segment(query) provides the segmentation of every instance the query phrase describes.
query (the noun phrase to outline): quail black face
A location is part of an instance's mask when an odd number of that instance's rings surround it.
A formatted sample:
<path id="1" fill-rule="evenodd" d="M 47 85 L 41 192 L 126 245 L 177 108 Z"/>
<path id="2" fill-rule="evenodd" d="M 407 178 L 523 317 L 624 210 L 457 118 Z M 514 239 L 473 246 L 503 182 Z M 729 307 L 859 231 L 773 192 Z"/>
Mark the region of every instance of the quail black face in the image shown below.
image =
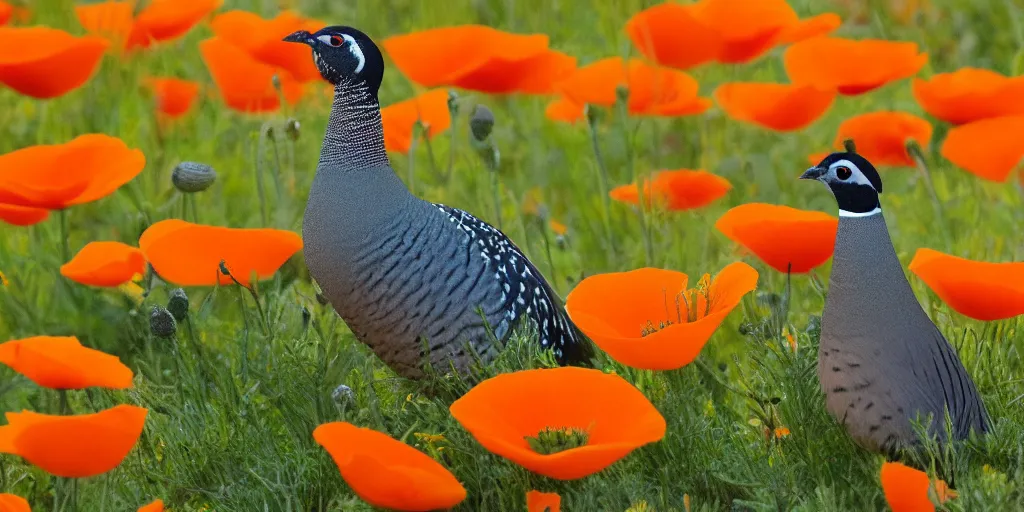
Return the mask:
<path id="1" fill-rule="evenodd" d="M 810 168 L 800 176 L 800 179 L 814 179 L 822 182 L 831 190 L 838 204 L 841 216 L 850 216 L 857 217 L 870 215 L 880 211 L 879 195 L 882 191 L 882 184 L 879 174 L 869 161 L 856 153 L 844 152 L 837 152 L 831 154 L 815 166 Z"/>
<path id="2" fill-rule="evenodd" d="M 378 91 L 383 76 L 384 66 L 382 54 L 375 43 L 364 33 L 351 27 L 343 26 L 328 26 L 312 34 L 306 31 L 294 32 L 283 39 L 284 41 L 305 44 L 311 47 L 314 61 L 322 77 L 334 85 L 344 85 L 365 83 L 374 94 Z"/>

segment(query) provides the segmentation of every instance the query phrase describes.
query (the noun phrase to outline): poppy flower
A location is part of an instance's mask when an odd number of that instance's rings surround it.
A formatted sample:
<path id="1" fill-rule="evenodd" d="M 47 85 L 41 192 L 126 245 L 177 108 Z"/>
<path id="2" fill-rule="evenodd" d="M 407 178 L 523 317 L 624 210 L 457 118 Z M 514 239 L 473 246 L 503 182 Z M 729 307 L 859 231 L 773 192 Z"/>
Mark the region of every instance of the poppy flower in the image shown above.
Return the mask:
<path id="1" fill-rule="evenodd" d="M 293 255 L 302 248 L 302 238 L 294 232 L 274 229 L 243 229 L 201 225 L 170 218 L 153 224 L 140 237 L 139 246 L 154 269 L 163 279 L 181 286 L 211 286 L 217 284 L 225 285 L 232 283 L 231 276 L 243 285 L 249 285 L 253 275 L 260 280 L 269 278 Z M 222 260 L 232 276 L 222 275 L 219 269 Z"/>
<path id="2" fill-rule="evenodd" d="M 45 220 L 49 217 L 49 210 L 45 209 L 12 205 L 4 204 L 0 204 L 0 220 L 9 224 L 17 226 L 28 226 L 36 224 Z"/>
<path id="3" fill-rule="evenodd" d="M 151 42 L 164 42 L 176 39 L 184 35 L 203 19 L 215 11 L 222 4 L 222 0 L 151 0 L 144 9 L 139 12 L 135 19 L 137 35 L 132 37 L 133 46 L 146 46 Z"/>
<path id="4" fill-rule="evenodd" d="M 199 43 L 200 52 L 205 63 L 226 104 L 231 108 L 241 112 L 264 112 L 277 110 L 280 105 L 279 94 L 273 83 L 274 76 L 278 78 L 284 98 L 290 104 L 296 103 L 302 94 L 302 86 L 292 78 L 289 73 L 280 73 L 278 69 L 257 60 L 240 47 L 218 37 L 213 37 Z"/>
<path id="5" fill-rule="evenodd" d="M 697 4 L 681 4 L 669 1 L 648 8 L 636 14 L 627 21 L 625 29 L 632 42 L 645 57 L 661 65 L 684 70 L 715 60 L 721 52 L 724 42 L 715 27 L 706 25 L 696 14 Z"/>
<path id="6" fill-rule="evenodd" d="M 787 73 L 793 83 L 813 85 L 821 89 L 833 89 L 844 95 L 858 95 L 871 91 L 888 83 L 913 76 L 927 63 L 928 53 L 919 53 L 917 43 L 879 40 L 854 40 L 830 37 L 815 37 L 793 44 L 784 52 L 784 65 Z"/>
<path id="7" fill-rule="evenodd" d="M 937 74 L 926 80 L 914 78 L 912 85 L 913 94 L 919 105 L 927 112 L 933 116 L 953 124 L 962 124 L 983 119 L 1012 115 L 1024 115 L 1024 76 L 1010 78 L 991 70 L 966 67 L 953 72 Z"/>
<path id="8" fill-rule="evenodd" d="M 1019 136 L 1024 128 L 1024 116 L 1007 116 L 981 120 L 955 127 L 949 131 L 941 147 L 941 155 L 952 163 L 977 176 L 990 181 L 1005 182 L 1024 157 L 1024 137 Z"/>
<path id="9" fill-rule="evenodd" d="M 134 447 L 144 428 L 147 409 L 130 405 L 120 405 L 97 413 L 69 416 L 55 416 L 26 411 L 20 413 L 6 412 L 8 424 L 0 428 L 0 453 L 7 453 L 20 456 L 30 463 L 55 476 L 71 478 L 83 478 L 99 475 L 115 469 Z"/>
<path id="10" fill-rule="evenodd" d="M 561 498 L 559 494 L 555 493 L 548 493 L 531 490 L 526 493 L 527 512 L 561 512 Z"/>
<path id="11" fill-rule="evenodd" d="M 636 368 L 656 370 L 667 370 L 680 368 L 692 362 L 728 314 L 737 306 L 744 295 L 756 288 L 758 273 L 747 264 L 738 262 L 724 267 L 713 280 L 706 273 L 694 289 L 688 289 L 688 276 L 681 272 L 651 268 L 590 276 L 581 281 L 566 298 L 566 308 L 573 321 L 603 350 L 618 362 Z M 619 300 L 607 300 L 615 296 Z"/>
<path id="12" fill-rule="evenodd" d="M 929 144 L 933 131 L 931 124 L 926 120 L 908 113 L 891 111 L 879 111 L 851 117 L 840 124 L 834 143 L 836 149 L 842 150 L 845 139 L 852 139 L 856 144 L 857 152 L 861 154 L 876 166 L 914 166 L 914 161 L 907 149 L 907 141 L 914 140 L 923 148 Z"/>
<path id="13" fill-rule="evenodd" d="M 92 76 L 109 44 L 105 39 L 95 36 L 77 37 L 57 29 L 38 26 L 26 28 L 10 28 L 0 27 L 0 83 L 22 94 L 39 99 L 47 99 L 61 96 L 81 86 Z"/>
<path id="14" fill-rule="evenodd" d="M 711 106 L 710 100 L 697 96 L 699 87 L 697 81 L 687 74 L 673 69 L 651 66 L 637 59 L 630 59 L 627 64 L 622 58 L 614 57 L 601 60 L 580 68 L 557 86 L 560 91 L 568 100 L 578 104 L 587 104 L 611 106 L 617 102 L 618 87 L 626 86 L 629 92 L 628 105 L 629 113 L 637 115 L 670 116 L 701 114 Z"/>
<path id="15" fill-rule="evenodd" d="M 97 200 L 109 195 L 140 173 L 145 165 L 145 157 L 139 149 L 129 149 L 124 142 L 117 138 L 99 134 L 90 134 L 80 136 L 65 144 L 39 145 L 21 149 L 0 156 L 0 203 L 37 208 L 60 209 Z"/>
<path id="16" fill-rule="evenodd" d="M 146 80 L 146 84 L 152 92 L 156 101 L 156 108 L 160 115 L 170 119 L 181 117 L 189 111 L 199 94 L 200 86 L 198 82 L 174 78 L 150 78 Z"/>
<path id="17" fill-rule="evenodd" d="M 359 497 L 373 506 L 404 511 L 422 511 L 451 508 L 466 499 L 466 491 L 451 473 L 431 457 L 381 432 L 355 426 L 345 422 L 336 422 L 321 425 L 314 430 L 313 437 L 331 456 L 337 465 L 343 478 Z"/>
<path id="18" fill-rule="evenodd" d="M 727 237 L 746 248 L 771 267 L 784 273 L 791 267 L 792 273 L 805 273 L 827 261 L 833 253 L 838 224 L 838 219 L 822 212 L 801 210 L 785 206 L 760 203 L 748 203 L 731 209 L 716 221 L 715 227 Z"/>
<path id="19" fill-rule="evenodd" d="M 545 115 L 548 119 L 572 124 L 585 118 L 585 106 L 573 102 L 564 97 L 559 97 L 547 105 L 545 109 Z"/>
<path id="20" fill-rule="evenodd" d="M 935 512 L 935 506 L 929 497 L 929 489 L 931 485 L 927 474 L 923 472 L 896 462 L 884 462 L 880 471 L 880 479 L 886 501 L 893 512 Z"/>
<path id="21" fill-rule="evenodd" d="M 382 46 L 395 64 L 408 79 L 425 87 L 451 86 L 479 92 L 501 94 L 509 93 L 544 94 L 552 92 L 554 83 L 572 72 L 577 64 L 574 58 L 548 48 L 548 36 L 541 34 L 524 35 L 510 33 L 480 25 L 462 25 L 432 29 L 391 37 L 382 41 Z"/>
<path id="22" fill-rule="evenodd" d="M 918 249 L 908 268 L 925 282 L 942 300 L 959 313 L 978 320 L 988 321 L 1005 319 L 1024 314 L 1024 262 L 995 263 L 971 260 L 946 254 L 926 248 Z"/>
<path id="23" fill-rule="evenodd" d="M 639 447 L 663 439 L 666 427 L 665 420 L 643 394 L 620 376 L 577 367 L 562 367 L 551 369 L 539 369 L 500 374 L 477 385 L 450 406 L 451 414 L 484 448 L 541 475 L 562 480 L 578 479 L 601 471 Z M 586 432 L 586 444 L 553 453 L 541 454 L 533 449 L 527 439 L 550 429 L 573 429 Z"/>
<path id="24" fill-rule="evenodd" d="M 693 14 L 701 23 L 717 32 L 722 44 L 716 58 L 721 63 L 744 63 L 752 61 L 780 43 L 789 42 L 827 34 L 839 27 L 841 21 L 837 15 L 829 13 L 801 21 L 796 13 L 785 0 L 760 0 L 753 2 L 746 0 L 702 0 L 692 5 Z"/>
<path id="25" fill-rule="evenodd" d="M 704 207 L 725 195 L 733 187 L 726 179 L 702 170 L 681 170 L 661 171 L 655 174 L 652 180 L 644 180 L 644 196 L 648 203 L 655 201 L 670 211 L 682 211 Z M 618 186 L 610 191 L 610 198 L 635 205 L 639 204 L 639 187 L 635 184 Z"/>
<path id="26" fill-rule="evenodd" d="M 12 18 L 14 11 L 14 6 L 8 3 L 3 0 L 0 0 L 0 26 L 5 25 Z"/>
<path id="27" fill-rule="evenodd" d="M 138 512 L 164 512 L 164 504 L 161 500 L 157 499 L 151 503 L 143 506 L 138 509 Z"/>
<path id="28" fill-rule="evenodd" d="M 405 154 L 410 150 L 417 121 L 421 122 L 426 128 L 426 134 L 428 138 L 432 138 L 448 129 L 451 123 L 451 119 L 448 104 L 448 91 L 444 89 L 436 89 L 407 100 L 390 105 L 381 109 L 381 116 L 383 125 L 385 146 L 388 151 L 393 151 Z"/>
<path id="29" fill-rule="evenodd" d="M 65 277 L 81 284 L 102 287 L 116 287 L 131 281 L 134 275 L 145 273 L 145 257 L 140 249 L 118 242 L 90 242 L 85 246 L 67 263 L 61 266 L 60 273 Z"/>
<path id="30" fill-rule="evenodd" d="M 61 337 L 39 336 L 0 343 L 0 362 L 33 381 L 38 385 L 53 389 L 81 389 L 89 387 L 99 387 L 111 389 L 124 389 L 132 387 L 133 372 L 116 357 L 81 345 L 76 337 Z"/>
<path id="31" fill-rule="evenodd" d="M 714 96 L 718 103 L 728 115 L 735 119 L 778 131 L 788 131 L 799 130 L 808 126 L 821 117 L 831 106 L 836 95 L 834 91 L 820 90 L 813 86 L 768 83 L 736 82 L 721 85 L 716 89 Z"/>
<path id="32" fill-rule="evenodd" d="M 5 512 L 31 512 L 31 509 L 27 501 L 22 497 L 11 494 L 0 494 L 0 511 Z"/>
<path id="33" fill-rule="evenodd" d="M 134 26 L 134 1 L 130 0 L 124 1 L 109 0 L 104 2 L 89 4 L 79 4 L 74 7 L 76 15 L 81 26 L 90 34 L 96 35 L 107 39 L 116 45 L 123 47 L 131 34 Z"/>
<path id="34" fill-rule="evenodd" d="M 257 60 L 267 65 L 286 70 L 297 82 L 306 82 L 322 79 L 320 74 L 311 58 L 309 48 L 285 42 L 281 39 L 295 31 L 304 30 L 315 32 L 327 24 L 323 22 L 305 18 L 292 11 L 281 12 L 275 18 L 268 20 L 246 11 L 234 10 L 214 17 L 211 23 L 211 28 L 216 36 L 240 47 Z"/>

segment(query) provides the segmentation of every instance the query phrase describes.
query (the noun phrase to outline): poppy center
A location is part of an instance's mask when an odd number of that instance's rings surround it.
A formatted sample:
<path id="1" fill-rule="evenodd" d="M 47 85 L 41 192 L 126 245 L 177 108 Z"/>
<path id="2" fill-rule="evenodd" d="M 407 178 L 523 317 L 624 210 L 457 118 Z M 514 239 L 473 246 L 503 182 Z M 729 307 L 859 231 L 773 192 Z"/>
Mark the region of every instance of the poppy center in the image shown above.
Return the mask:
<path id="1" fill-rule="evenodd" d="M 534 452 L 544 455 L 552 454 L 586 445 L 589 438 L 589 434 L 587 430 L 574 427 L 545 427 L 539 431 L 536 436 L 525 436 L 526 441 Z"/>
<path id="2" fill-rule="evenodd" d="M 695 288 L 679 292 L 674 298 L 671 305 L 666 293 L 665 302 L 665 319 L 656 321 L 649 320 L 641 326 L 641 337 L 645 337 L 675 324 L 694 322 L 706 316 L 711 312 L 713 303 L 710 291 L 711 278 L 709 274 L 704 274 Z M 675 311 L 670 311 L 673 306 Z"/>

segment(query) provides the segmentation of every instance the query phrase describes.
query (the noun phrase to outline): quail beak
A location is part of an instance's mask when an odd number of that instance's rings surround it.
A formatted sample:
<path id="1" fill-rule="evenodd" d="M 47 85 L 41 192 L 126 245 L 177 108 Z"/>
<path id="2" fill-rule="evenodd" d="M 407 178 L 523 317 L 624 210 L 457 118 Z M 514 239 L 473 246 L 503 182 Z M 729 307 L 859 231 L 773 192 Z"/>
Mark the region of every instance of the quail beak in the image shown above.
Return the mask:
<path id="1" fill-rule="evenodd" d="M 798 178 L 801 179 L 807 179 L 818 180 L 827 173 L 827 169 L 822 167 L 816 166 L 808 169 Z"/>
<path id="2" fill-rule="evenodd" d="M 283 38 L 283 41 L 288 42 L 304 44 L 311 45 L 313 41 L 313 37 L 311 33 L 307 31 L 301 30 L 303 31 L 297 31 Z"/>

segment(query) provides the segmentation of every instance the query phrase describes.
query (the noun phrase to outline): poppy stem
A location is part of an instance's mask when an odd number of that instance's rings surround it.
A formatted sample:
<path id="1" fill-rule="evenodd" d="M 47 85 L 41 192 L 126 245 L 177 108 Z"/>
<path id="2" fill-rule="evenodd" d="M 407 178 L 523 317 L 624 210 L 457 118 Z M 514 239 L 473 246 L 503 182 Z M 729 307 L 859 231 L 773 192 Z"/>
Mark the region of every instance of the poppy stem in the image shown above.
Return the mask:
<path id="1" fill-rule="evenodd" d="M 420 129 L 421 136 L 423 137 L 424 143 L 427 150 L 428 159 L 432 173 L 436 179 L 440 181 L 445 179 L 445 177 L 441 172 L 436 163 L 434 153 L 428 131 L 425 126 L 418 122 Z"/>
<path id="2" fill-rule="evenodd" d="M 608 235 L 608 239 L 610 243 L 610 248 L 613 253 L 616 251 L 617 245 L 615 242 L 615 233 L 611 225 L 610 213 L 611 209 L 610 202 L 610 186 L 607 168 L 600 147 L 597 130 L 597 116 L 592 105 L 586 105 L 586 116 L 591 138 L 592 149 L 594 153 L 599 173 L 598 176 L 602 201 L 602 207 L 603 223 Z"/>
<path id="3" fill-rule="evenodd" d="M 931 176 L 930 171 L 921 148 L 915 140 L 911 139 L 906 144 L 906 148 L 908 153 L 914 161 L 923 178 L 931 198 L 936 215 L 940 220 L 946 240 L 948 249 L 949 241 L 949 234 L 945 224 L 942 220 L 944 219 L 943 210 L 941 203 L 937 195 Z"/>
<path id="4" fill-rule="evenodd" d="M 502 223 L 502 206 L 500 194 L 500 182 L 497 169 L 492 169 L 490 173 L 492 178 L 490 178 L 493 198 L 493 204 L 495 212 L 495 222 L 499 230 L 503 230 Z"/>
<path id="5" fill-rule="evenodd" d="M 638 217 L 644 243 L 645 257 L 645 265 L 651 265 L 654 258 L 653 241 L 647 220 L 647 202 L 644 189 L 646 183 L 637 181 L 634 163 L 633 137 L 630 135 L 628 109 L 627 105 L 628 91 L 624 94 L 620 92 L 616 107 L 619 113 L 620 123 L 626 155 L 626 163 L 630 183 L 636 183 L 638 195 Z"/>
<path id="6" fill-rule="evenodd" d="M 261 218 L 263 226 L 269 226 L 269 216 L 265 192 L 265 188 L 263 180 L 262 163 L 262 158 L 259 153 L 260 149 L 262 133 L 259 133 L 257 142 L 253 146 L 253 158 L 257 189 L 260 205 Z"/>
<path id="7" fill-rule="evenodd" d="M 66 264 L 70 259 L 69 228 L 69 224 L 67 216 L 67 209 L 60 209 L 58 214 L 59 222 L 59 229 L 61 241 L 61 248 L 62 262 Z"/>
<path id="8" fill-rule="evenodd" d="M 407 186 L 410 192 L 415 195 L 415 153 L 418 146 L 418 137 L 414 135 L 411 140 L 411 142 L 407 157 L 408 161 L 407 170 Z M 414 129 L 415 131 L 415 124 Z"/>
<path id="9" fill-rule="evenodd" d="M 67 390 L 61 388 L 58 392 L 59 403 L 58 407 L 60 415 L 70 415 L 71 411 L 68 400 L 67 394 Z"/>
<path id="10" fill-rule="evenodd" d="M 449 128 L 450 136 L 450 143 L 448 151 L 448 161 L 446 169 L 443 176 L 443 183 L 447 184 L 451 177 L 455 162 L 456 149 L 458 137 L 456 137 L 458 116 L 453 114 L 451 117 L 451 124 Z"/>

